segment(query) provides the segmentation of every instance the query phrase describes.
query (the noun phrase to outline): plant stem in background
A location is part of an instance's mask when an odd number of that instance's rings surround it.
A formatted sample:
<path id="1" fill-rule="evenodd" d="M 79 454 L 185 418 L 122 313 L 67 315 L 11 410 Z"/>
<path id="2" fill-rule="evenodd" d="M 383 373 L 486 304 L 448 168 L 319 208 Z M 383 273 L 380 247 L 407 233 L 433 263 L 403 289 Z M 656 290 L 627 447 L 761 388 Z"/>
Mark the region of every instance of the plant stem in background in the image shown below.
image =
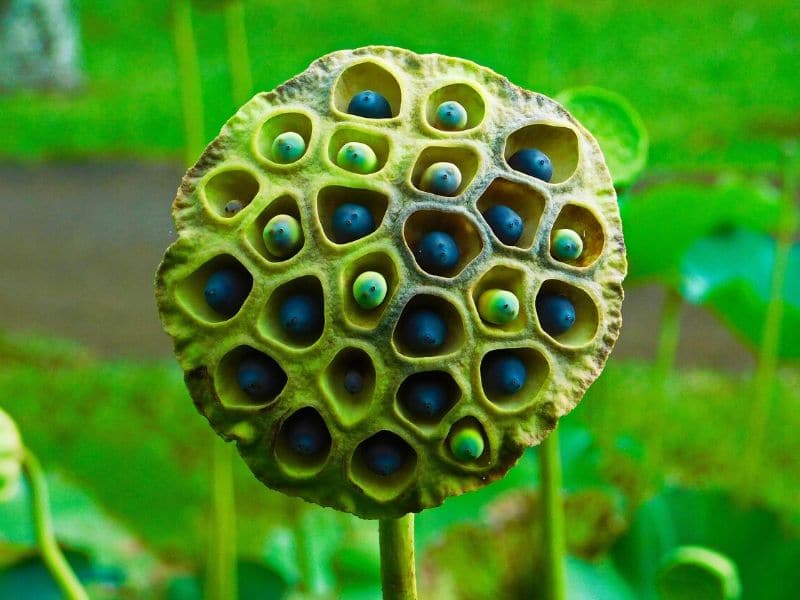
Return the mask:
<path id="1" fill-rule="evenodd" d="M 248 100 L 252 92 L 252 74 L 247 42 L 244 6 L 242 0 L 235 0 L 226 4 L 224 10 L 227 47 L 233 100 L 237 108 Z"/>
<path id="2" fill-rule="evenodd" d="M 59 547 L 56 540 L 50 511 L 49 498 L 46 480 L 39 462 L 33 453 L 26 448 L 23 452 L 22 465 L 29 481 L 33 516 L 37 540 L 43 561 L 66 597 L 70 600 L 88 600 L 89 596 L 66 560 Z"/>
<path id="3" fill-rule="evenodd" d="M 549 600 L 564 600 L 566 595 L 565 559 L 566 555 L 564 526 L 565 522 L 562 494 L 562 473 L 557 430 L 553 430 L 541 444 L 538 450 L 541 476 L 542 524 L 545 564 L 546 591 L 545 598 Z"/>
<path id="4" fill-rule="evenodd" d="M 749 418 L 747 422 L 749 447 L 742 457 L 743 492 L 748 500 L 753 500 L 771 409 L 778 359 L 778 353 L 784 308 L 783 293 L 789 256 L 793 240 L 798 227 L 795 203 L 800 167 L 796 140 L 787 147 L 786 166 L 784 179 L 782 216 L 779 225 L 770 293 L 770 298 L 766 311 L 763 332 L 754 378 L 754 389 Z"/>
<path id="5" fill-rule="evenodd" d="M 416 600 L 417 596 L 416 585 L 414 547 L 414 514 L 408 514 L 396 519 L 383 519 L 379 521 L 381 572 L 382 587 L 384 600 Z"/>
<path id="6" fill-rule="evenodd" d="M 212 542 L 209 546 L 206 587 L 206 597 L 212 600 L 224 600 L 237 597 L 237 582 L 236 571 L 237 561 L 236 538 L 236 522 L 233 474 L 234 447 L 214 436 L 213 449 L 213 517 Z"/>
<path id="7" fill-rule="evenodd" d="M 202 93 L 198 57 L 192 28 L 190 0 L 173 0 L 173 28 L 180 82 L 185 135 L 185 163 L 192 166 L 203 148 L 204 132 L 204 121 Z"/>

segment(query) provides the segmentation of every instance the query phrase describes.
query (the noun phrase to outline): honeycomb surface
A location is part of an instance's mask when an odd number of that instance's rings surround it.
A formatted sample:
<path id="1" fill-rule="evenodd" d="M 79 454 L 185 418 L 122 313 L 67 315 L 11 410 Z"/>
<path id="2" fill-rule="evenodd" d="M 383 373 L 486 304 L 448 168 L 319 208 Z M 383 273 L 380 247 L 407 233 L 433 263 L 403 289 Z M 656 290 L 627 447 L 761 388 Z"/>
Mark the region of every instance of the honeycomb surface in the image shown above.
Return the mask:
<path id="1" fill-rule="evenodd" d="M 589 133 L 552 99 L 517 87 L 500 75 L 466 60 L 376 46 L 329 54 L 273 91 L 255 96 L 234 115 L 183 179 L 172 209 L 179 238 L 168 249 L 156 276 L 157 297 L 163 325 L 170 334 L 194 403 L 221 437 L 233 441 L 254 474 L 269 487 L 366 518 L 388 518 L 438 505 L 450 496 L 478 488 L 503 476 L 527 447 L 539 443 L 576 404 L 600 372 L 619 333 L 626 259 L 616 197 L 601 151 Z M 236 366 L 255 351 L 274 359 L 287 378 L 279 394 L 257 403 L 237 386 Z M 217 313 L 205 302 L 203 286 L 213 272 L 230 266 L 245 271 L 253 283 L 244 303 L 230 319 Z M 419 307 L 434 308 L 448 324 L 445 344 L 429 353 L 408 347 L 398 328 L 405 312 Z M 280 328 L 280 303 L 293 293 L 309 294 L 322 302 L 324 321 L 320 334 L 298 341 Z M 500 397 L 483 382 L 481 366 L 488 353 L 510 349 L 525 365 L 528 379 L 518 392 Z M 414 256 L 422 234 L 434 228 L 449 231 L 461 250 L 458 264 L 443 277 L 424 270 Z M 410 414 L 403 401 L 404 391 L 417 374 L 431 372 L 447 389 L 446 412 L 431 419 Z M 268 251 L 261 236 L 267 221 L 279 214 L 295 216 L 302 229 L 302 245 L 294 255 L 280 259 Z M 338 205 L 355 201 L 368 208 L 377 227 L 373 233 L 349 243 L 337 243 L 331 220 Z M 575 324 L 565 334 L 549 336 L 538 321 L 535 303 L 538 293 L 566 296 L 575 307 Z M 285 432 L 293 416 L 323 422 L 331 438 L 322 452 L 310 457 L 293 452 Z M 519 318 L 497 326 L 480 318 L 478 299 L 483 290 L 510 289 L 519 299 Z M 405 447 L 403 467 L 387 476 L 369 469 L 363 446 L 377 435 Z M 514 245 L 502 244 L 482 215 L 494 204 L 510 205 L 523 219 L 523 233 Z M 364 310 L 353 300 L 352 282 L 363 271 L 378 271 L 387 278 L 387 299 L 376 309 Z M 453 197 L 424 192 L 421 180 L 426 167 L 441 160 L 456 164 L 463 178 Z M 507 157 L 530 145 L 544 151 L 552 160 L 553 174 L 549 183 L 510 168 Z M 338 150 L 349 142 L 365 143 L 375 151 L 378 170 L 368 174 L 353 173 L 337 165 Z M 365 88 L 381 93 L 391 105 L 391 118 L 373 119 L 347 114 L 349 98 Z M 579 260 L 562 262 L 550 255 L 551 234 L 564 227 L 580 233 L 585 246 Z M 303 156 L 288 165 L 273 161 L 270 149 L 276 137 L 289 130 L 300 134 L 306 143 Z M 466 426 L 481 435 L 484 450 L 475 461 L 458 460 L 452 452 L 451 437 Z M 464 129 L 449 131 L 436 127 L 435 107 L 445 100 L 458 101 L 469 113 Z M 347 393 L 340 382 L 353 364 L 365 377 L 358 394 Z M 242 209 L 230 215 L 226 209 L 233 200 Z"/>

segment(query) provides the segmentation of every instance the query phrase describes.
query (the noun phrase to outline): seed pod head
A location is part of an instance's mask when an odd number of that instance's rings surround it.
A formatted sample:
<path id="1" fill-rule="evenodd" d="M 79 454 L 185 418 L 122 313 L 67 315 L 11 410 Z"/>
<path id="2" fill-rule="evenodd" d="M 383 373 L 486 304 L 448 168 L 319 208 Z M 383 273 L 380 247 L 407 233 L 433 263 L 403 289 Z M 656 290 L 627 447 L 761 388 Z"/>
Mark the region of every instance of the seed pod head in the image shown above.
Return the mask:
<path id="1" fill-rule="evenodd" d="M 21 474 L 21 464 L 23 452 L 22 441 L 16 424 L 6 412 L 0 409 L 0 503 L 9 500 L 16 494 L 20 486 Z"/>

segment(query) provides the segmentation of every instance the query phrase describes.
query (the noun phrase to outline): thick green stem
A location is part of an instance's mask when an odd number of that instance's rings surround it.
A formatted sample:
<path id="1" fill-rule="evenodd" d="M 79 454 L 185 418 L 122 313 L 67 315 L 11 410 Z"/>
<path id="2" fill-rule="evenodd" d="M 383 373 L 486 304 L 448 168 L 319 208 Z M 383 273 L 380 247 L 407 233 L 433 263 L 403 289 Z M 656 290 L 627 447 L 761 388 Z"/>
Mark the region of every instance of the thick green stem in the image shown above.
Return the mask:
<path id="1" fill-rule="evenodd" d="M 547 600 L 564 600 L 566 596 L 566 587 L 565 564 L 566 555 L 565 532 L 565 520 L 562 493 L 562 474 L 557 430 L 553 430 L 539 447 L 539 458 L 541 477 L 542 515 L 542 528 L 544 549 L 546 593 Z"/>
<path id="2" fill-rule="evenodd" d="M 89 596 L 66 560 L 56 541 L 50 510 L 48 489 L 45 477 L 39 462 L 33 453 L 26 448 L 23 453 L 22 465 L 30 484 L 30 490 L 32 509 L 37 541 L 43 561 L 66 597 L 70 600 L 88 600 Z"/>
<path id="3" fill-rule="evenodd" d="M 225 5 L 225 26 L 233 100 L 237 107 L 241 105 L 249 99 L 252 93 L 252 81 L 251 66 L 247 43 L 244 6 L 242 0 L 235 0 Z"/>
<path id="4" fill-rule="evenodd" d="M 379 525 L 381 568 L 382 587 L 384 600 L 416 600 L 417 596 L 415 569 L 414 544 L 414 517 L 412 513 L 399 518 L 380 520 Z"/>
<path id="5" fill-rule="evenodd" d="M 208 556 L 208 574 L 206 588 L 206 597 L 210 600 L 225 600 L 237 597 L 236 563 L 237 559 L 236 542 L 236 522 L 233 480 L 234 447 L 215 437 L 213 447 L 213 519 L 212 542 Z"/>
<path id="6" fill-rule="evenodd" d="M 187 165 L 193 164 L 204 147 L 204 121 L 202 92 L 198 57 L 192 27 L 190 0 L 173 0 L 173 31 L 177 56 L 186 142 L 185 147 L 185 161 Z"/>
<path id="7" fill-rule="evenodd" d="M 771 410 L 775 378 L 777 369 L 780 338 L 784 307 L 783 293 L 789 257 L 794 237 L 798 227 L 798 221 L 794 201 L 797 191 L 800 163 L 798 159 L 797 144 L 793 143 L 787 150 L 787 157 L 783 191 L 783 211 L 778 233 L 769 300 L 766 311 L 761 344 L 759 350 L 754 378 L 754 388 L 748 424 L 748 451 L 743 453 L 742 462 L 743 490 L 748 500 L 753 497 Z"/>

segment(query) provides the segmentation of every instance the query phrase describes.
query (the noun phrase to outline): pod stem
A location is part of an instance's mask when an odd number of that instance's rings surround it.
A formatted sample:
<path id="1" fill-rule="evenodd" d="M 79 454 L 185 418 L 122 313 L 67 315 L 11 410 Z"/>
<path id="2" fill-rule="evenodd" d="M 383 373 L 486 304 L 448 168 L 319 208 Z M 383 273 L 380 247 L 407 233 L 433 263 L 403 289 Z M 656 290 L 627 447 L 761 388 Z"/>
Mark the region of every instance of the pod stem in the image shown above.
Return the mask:
<path id="1" fill-rule="evenodd" d="M 248 49 L 244 5 L 242 0 L 235 0 L 226 4 L 224 11 L 226 37 L 233 101 L 237 107 L 245 103 L 250 97 L 253 85 L 250 59 Z"/>
<path id="2" fill-rule="evenodd" d="M 383 519 L 379 521 L 379 529 L 382 587 L 384 600 L 417 600 L 414 548 L 414 514 L 408 514 L 396 519 Z"/>
<path id="3" fill-rule="evenodd" d="M 236 540 L 236 522 L 233 474 L 234 447 L 215 437 L 213 444 L 213 521 L 212 539 L 207 557 L 208 563 L 208 573 L 206 589 L 206 597 L 210 600 L 224 600 L 237 597 L 237 582 L 236 563 L 237 559 Z"/>
<path id="4" fill-rule="evenodd" d="M 546 591 L 545 598 L 549 600 L 566 600 L 566 585 L 565 564 L 566 554 L 565 531 L 565 519 L 562 494 L 562 473 L 557 430 L 553 430 L 543 441 L 538 448 L 542 502 L 542 530 L 544 550 Z"/>
<path id="5" fill-rule="evenodd" d="M 779 357 L 779 347 L 784 307 L 783 293 L 789 257 L 794 237 L 798 229 L 798 219 L 794 202 L 797 191 L 800 168 L 797 144 L 796 140 L 787 145 L 783 192 L 783 203 L 781 217 L 778 227 L 776 248 L 769 300 L 766 311 L 760 348 L 758 353 L 753 385 L 753 398 L 748 423 L 749 450 L 742 457 L 743 490 L 747 499 L 752 500 L 763 451 L 763 447 L 771 411 L 775 379 Z"/>
<path id="6" fill-rule="evenodd" d="M 192 28 L 190 0 L 173 0 L 173 33 L 177 57 L 184 123 L 185 137 L 184 159 L 187 165 L 193 165 L 204 146 L 204 115 L 200 72 L 196 46 Z"/>
<path id="7" fill-rule="evenodd" d="M 33 518 L 37 541 L 44 563 L 66 597 L 70 600 L 88 600 L 89 596 L 72 569 L 61 551 L 56 540 L 50 509 L 49 493 L 43 470 L 37 458 L 29 449 L 25 447 L 22 458 L 22 466 L 30 484 L 30 493 Z"/>

